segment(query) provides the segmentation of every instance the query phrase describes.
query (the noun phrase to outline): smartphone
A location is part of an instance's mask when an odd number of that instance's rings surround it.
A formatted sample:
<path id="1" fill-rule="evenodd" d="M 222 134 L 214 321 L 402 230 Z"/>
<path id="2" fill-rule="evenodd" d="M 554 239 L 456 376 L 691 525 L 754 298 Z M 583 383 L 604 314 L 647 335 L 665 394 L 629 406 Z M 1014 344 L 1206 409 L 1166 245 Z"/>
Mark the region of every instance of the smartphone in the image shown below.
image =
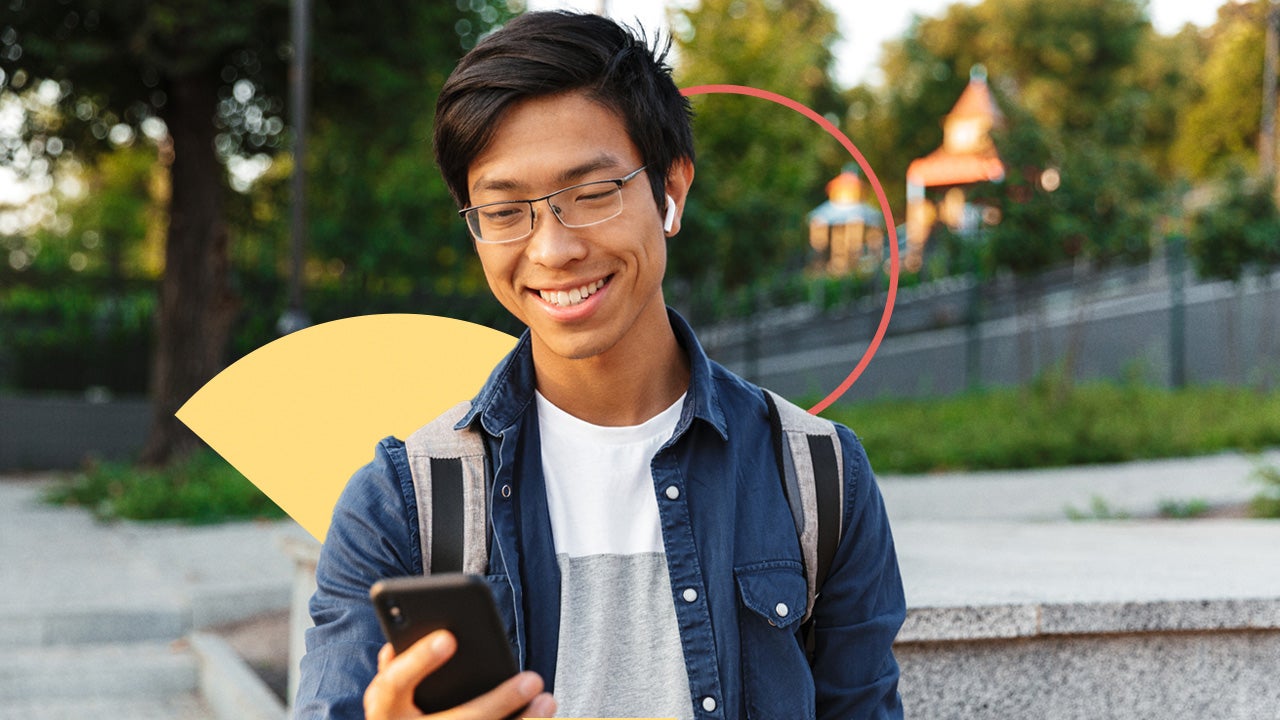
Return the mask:
<path id="1" fill-rule="evenodd" d="M 378 581 L 371 587 L 370 595 L 385 636 L 398 655 L 404 652 L 417 640 L 439 629 L 448 629 L 458 639 L 455 654 L 441 667 L 422 680 L 415 690 L 414 702 L 423 713 L 440 712 L 464 703 L 487 692 L 518 673 L 518 668 L 490 589 L 484 580 L 476 576 L 459 573 L 445 573 L 440 575 L 391 578 Z"/>

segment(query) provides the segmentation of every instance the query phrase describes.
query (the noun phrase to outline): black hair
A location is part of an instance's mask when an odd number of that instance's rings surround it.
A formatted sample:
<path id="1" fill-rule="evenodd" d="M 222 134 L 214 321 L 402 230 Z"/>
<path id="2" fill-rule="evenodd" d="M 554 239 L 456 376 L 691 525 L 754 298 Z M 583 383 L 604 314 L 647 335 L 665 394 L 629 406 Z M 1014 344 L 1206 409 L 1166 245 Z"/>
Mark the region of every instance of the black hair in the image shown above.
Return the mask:
<path id="1" fill-rule="evenodd" d="M 694 160 L 690 105 L 671 78 L 671 68 L 665 63 L 671 40 L 649 46 L 642 31 L 635 33 L 605 17 L 566 11 L 524 13 L 481 41 L 462 58 L 442 88 L 436 106 L 433 150 L 445 181 L 459 208 L 469 204 L 467 179 L 470 163 L 483 152 L 506 109 L 522 99 L 580 90 L 619 116 L 642 157 L 659 210 L 665 207 L 665 183 L 669 168 L 678 159 Z"/>

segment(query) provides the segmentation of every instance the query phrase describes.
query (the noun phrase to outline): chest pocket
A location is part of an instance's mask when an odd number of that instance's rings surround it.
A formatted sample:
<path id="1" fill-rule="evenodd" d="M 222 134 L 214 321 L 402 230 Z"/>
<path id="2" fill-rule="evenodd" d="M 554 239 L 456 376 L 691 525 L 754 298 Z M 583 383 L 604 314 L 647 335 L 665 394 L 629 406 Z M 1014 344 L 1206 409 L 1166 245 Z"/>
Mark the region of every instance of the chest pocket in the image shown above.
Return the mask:
<path id="1" fill-rule="evenodd" d="M 739 630 L 742 657 L 744 704 L 749 719 L 764 720 L 812 718 L 815 714 L 814 688 L 812 676 L 798 634 L 806 606 L 807 585 L 801 564 L 793 561 L 772 561 L 735 568 L 734 574 L 739 595 Z"/>

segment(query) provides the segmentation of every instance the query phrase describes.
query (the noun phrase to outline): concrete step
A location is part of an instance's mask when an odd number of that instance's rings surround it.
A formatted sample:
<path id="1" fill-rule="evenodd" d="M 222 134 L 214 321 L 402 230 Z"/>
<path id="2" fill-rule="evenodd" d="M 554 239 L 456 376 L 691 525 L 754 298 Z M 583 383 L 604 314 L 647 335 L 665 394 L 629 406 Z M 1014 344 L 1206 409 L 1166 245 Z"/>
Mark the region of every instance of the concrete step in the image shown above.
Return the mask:
<path id="1" fill-rule="evenodd" d="M 177 640 L 186 633 L 191 623 L 189 612 L 177 607 L 145 607 L 136 603 L 131 607 L 123 603 L 98 605 L 66 605 L 59 607 L 48 604 L 37 604 L 30 607 L 16 607 L 0 605 L 0 650 L 25 647 Z"/>
<path id="2" fill-rule="evenodd" d="M 7 713 L 14 703 L 27 703 L 96 701 L 111 698 L 166 702 L 171 698 L 194 697 L 199 685 L 199 662 L 185 641 L 48 646 L 44 647 L 10 648 L 0 655 L 0 705 Z M 110 713 L 98 713 L 92 717 L 117 717 Z"/>
<path id="3" fill-rule="evenodd" d="M 108 697 L 41 700 L 22 700 L 0 704 L 0 720 L 85 720 L 91 718 L 118 720 L 215 720 L 215 716 L 206 703 L 193 694 L 184 694 L 160 699 L 145 699 Z"/>

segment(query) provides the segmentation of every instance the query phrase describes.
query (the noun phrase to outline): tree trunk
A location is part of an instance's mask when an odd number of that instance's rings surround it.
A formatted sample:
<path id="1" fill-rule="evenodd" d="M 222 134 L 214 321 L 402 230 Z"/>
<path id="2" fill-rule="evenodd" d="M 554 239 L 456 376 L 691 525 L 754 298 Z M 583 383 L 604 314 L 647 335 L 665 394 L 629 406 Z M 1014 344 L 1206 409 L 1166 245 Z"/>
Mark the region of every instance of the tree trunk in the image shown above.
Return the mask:
<path id="1" fill-rule="evenodd" d="M 143 464 L 160 465 L 183 456 L 200 446 L 200 440 L 173 415 L 193 394 L 221 370 L 238 302 L 229 284 L 228 234 L 223 211 L 223 168 L 214 150 L 215 131 L 213 118 L 218 100 L 216 76 L 209 72 L 209 77 L 193 76 L 173 79 L 164 116 L 173 142 L 169 220 L 151 377 L 152 427 L 141 457 Z"/>

